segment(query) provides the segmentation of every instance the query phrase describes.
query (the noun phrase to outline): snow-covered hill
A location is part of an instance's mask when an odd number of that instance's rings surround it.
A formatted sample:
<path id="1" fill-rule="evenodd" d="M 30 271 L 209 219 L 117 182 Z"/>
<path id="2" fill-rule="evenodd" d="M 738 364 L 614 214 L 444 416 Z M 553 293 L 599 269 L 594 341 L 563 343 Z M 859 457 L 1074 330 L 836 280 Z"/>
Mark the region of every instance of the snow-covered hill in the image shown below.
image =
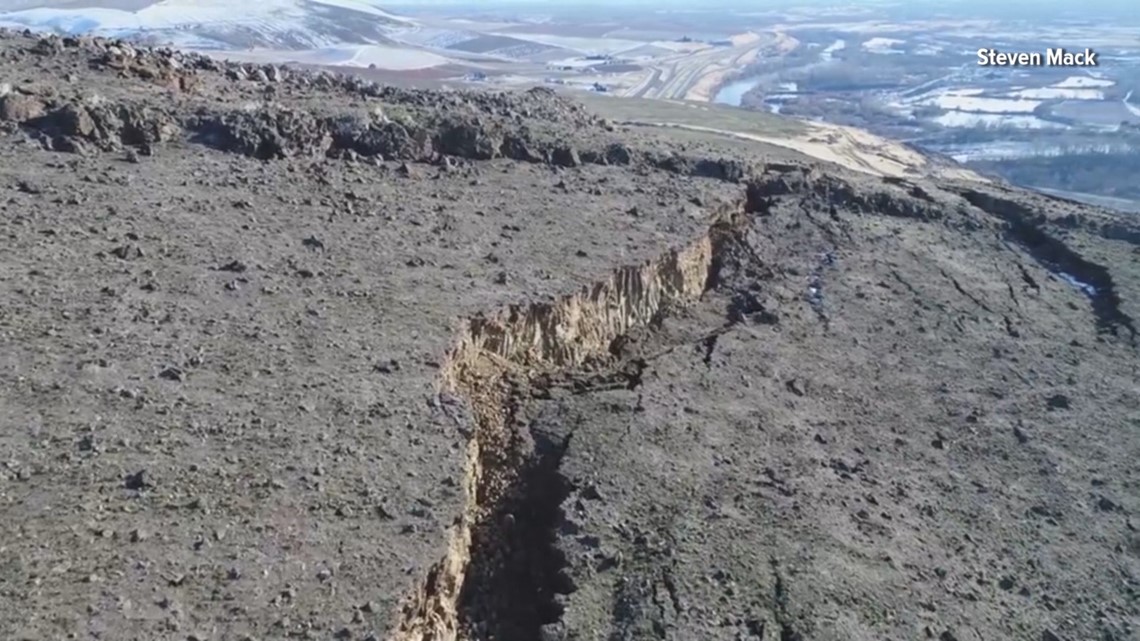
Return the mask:
<path id="1" fill-rule="evenodd" d="M 155 44 L 167 44 L 185 48 L 229 50 L 250 48 L 300 50 L 351 44 L 391 44 L 389 35 L 393 30 L 413 27 L 416 22 L 392 14 L 380 8 L 378 0 L 258 0 L 250 2 L 236 2 L 232 0 L 161 0 L 134 11 L 116 8 L 81 8 L 40 7 L 0 13 L 0 26 L 70 34 L 86 34 L 143 40 Z"/>

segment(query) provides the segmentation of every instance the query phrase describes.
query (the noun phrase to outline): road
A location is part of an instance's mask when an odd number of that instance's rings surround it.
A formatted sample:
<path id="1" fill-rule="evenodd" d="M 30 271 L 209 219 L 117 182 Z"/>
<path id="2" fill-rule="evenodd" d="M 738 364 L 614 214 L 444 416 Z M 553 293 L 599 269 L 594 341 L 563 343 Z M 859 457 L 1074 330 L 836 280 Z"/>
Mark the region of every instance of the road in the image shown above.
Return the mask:
<path id="1" fill-rule="evenodd" d="M 736 45 L 725 47 L 711 47 L 701 50 L 680 53 L 653 61 L 630 86 L 619 93 L 624 96 L 663 99 L 678 99 L 711 100 L 713 93 L 726 77 L 765 57 L 780 56 L 796 45 L 782 34 L 757 34 L 755 38 Z"/>

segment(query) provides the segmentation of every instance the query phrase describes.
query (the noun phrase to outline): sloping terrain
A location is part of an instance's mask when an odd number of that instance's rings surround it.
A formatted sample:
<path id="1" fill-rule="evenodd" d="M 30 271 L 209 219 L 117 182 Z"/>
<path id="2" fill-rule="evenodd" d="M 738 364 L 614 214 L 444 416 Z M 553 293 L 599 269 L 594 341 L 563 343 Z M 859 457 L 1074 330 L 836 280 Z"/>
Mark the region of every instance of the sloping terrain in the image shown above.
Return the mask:
<path id="1" fill-rule="evenodd" d="M 412 22 L 385 12 L 371 0 L 259 0 L 235 12 L 233 3 L 222 0 L 156 0 L 122 3 L 111 0 L 107 2 L 64 3 L 41 2 L 29 7 L 1 7 L 8 10 L 0 14 L 0 26 L 50 31 L 66 35 L 83 34 L 124 38 L 146 38 L 157 44 L 212 49 L 239 49 L 254 48 L 305 49 L 348 43 L 375 44 L 385 42 L 391 29 L 410 26 Z"/>
<path id="2" fill-rule="evenodd" d="M 631 126 L 668 128 L 695 132 L 703 139 L 722 137 L 743 141 L 750 147 L 758 142 L 782 147 L 859 172 L 880 176 L 902 177 L 921 176 L 980 181 L 985 181 L 983 177 L 954 163 L 920 153 L 907 145 L 852 128 L 818 122 L 811 122 L 719 105 L 658 99 L 630 98 L 617 99 L 603 95 L 580 94 L 578 98 L 591 108 L 605 114 L 616 121 Z"/>
<path id="3" fill-rule="evenodd" d="M 348 77 L 148 50 L 95 38 L 42 38 L 0 36 L 0 223 L 6 243 L 0 283 L 0 638 L 489 640 L 624 639 L 1131 639 L 1138 633 L 1140 404 L 1136 322 L 1140 315 L 1140 225 L 1115 213 L 971 180 L 860 173 L 760 143 L 617 125 L 544 89 L 512 94 L 408 91 Z"/>

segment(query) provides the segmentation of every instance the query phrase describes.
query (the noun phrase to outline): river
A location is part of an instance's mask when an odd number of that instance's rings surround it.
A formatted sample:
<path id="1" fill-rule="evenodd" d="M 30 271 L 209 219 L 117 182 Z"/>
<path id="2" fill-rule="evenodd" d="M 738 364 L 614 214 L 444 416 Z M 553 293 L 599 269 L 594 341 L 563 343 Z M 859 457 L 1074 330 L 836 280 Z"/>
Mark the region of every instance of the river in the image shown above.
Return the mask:
<path id="1" fill-rule="evenodd" d="M 758 77 L 754 77 L 735 81 L 723 85 L 716 93 L 714 97 L 714 102 L 718 104 L 722 104 L 734 106 L 739 106 L 742 104 L 743 96 L 750 90 L 761 82 L 762 78 Z"/>
<path id="2" fill-rule="evenodd" d="M 714 103 L 734 106 L 741 106 L 744 95 L 767 78 L 772 77 L 773 73 L 732 81 L 719 88 L 713 98 Z M 808 64 L 800 70 L 805 71 L 820 65 L 829 63 L 834 59 L 833 53 L 846 48 L 846 42 L 842 40 L 837 40 L 821 51 L 819 62 Z M 770 104 L 769 109 L 778 112 L 778 104 L 774 110 Z M 790 91 L 797 91 L 794 87 Z M 783 90 L 789 90 L 786 86 Z"/>

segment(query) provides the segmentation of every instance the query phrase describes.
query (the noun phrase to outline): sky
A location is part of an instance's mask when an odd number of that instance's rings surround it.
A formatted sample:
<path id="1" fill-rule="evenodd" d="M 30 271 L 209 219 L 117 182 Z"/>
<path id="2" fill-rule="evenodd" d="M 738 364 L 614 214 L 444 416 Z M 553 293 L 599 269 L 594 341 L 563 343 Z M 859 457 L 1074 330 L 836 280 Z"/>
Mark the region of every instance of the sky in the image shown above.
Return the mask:
<path id="1" fill-rule="evenodd" d="M 921 12 L 924 5 L 942 14 L 960 11 L 968 17 L 997 17 L 1015 20 L 1032 20 L 1036 18 L 1064 15 L 1069 18 L 1097 21 L 1114 17 L 1140 17 L 1140 0 L 1082 0 L 1076 3 L 1065 0 L 795 0 L 795 6 L 816 5 L 843 7 L 871 7 L 886 8 L 892 5 L 905 8 L 908 17 Z M 787 0 L 705 0 L 699 3 L 692 0 L 379 0 L 384 7 L 413 9 L 427 7 L 462 7 L 468 10 L 478 9 L 491 10 L 498 8 L 600 6 L 641 6 L 659 9 L 695 9 L 703 11 L 714 11 L 718 9 L 746 9 L 757 10 L 789 8 Z"/>
<path id="2" fill-rule="evenodd" d="M 1030 20 L 1062 16 L 1071 19 L 1095 21 L 1122 18 L 1140 18 L 1140 0 L 1083 0 L 1076 2 L 1057 0 L 795 0 L 794 6 L 817 5 L 854 8 L 873 7 L 885 9 L 888 17 L 893 13 L 888 7 L 893 6 L 904 8 L 899 13 L 910 19 L 921 17 L 924 7 L 944 15 L 960 12 L 966 17 Z M 380 7 L 413 12 L 418 9 L 452 7 L 493 12 L 497 8 L 533 9 L 552 8 L 572 8 L 576 6 L 623 7 L 643 7 L 655 9 L 690 9 L 705 11 L 750 9 L 755 10 L 789 8 L 788 0 L 706 0 L 702 3 L 691 0 L 365 0 Z M 72 8 L 77 7 L 111 7 L 131 10 L 156 0 L 0 0 L 0 13 L 36 7 Z M 256 7 L 262 0 L 232 0 L 231 11 L 241 13 L 241 6 Z"/>

